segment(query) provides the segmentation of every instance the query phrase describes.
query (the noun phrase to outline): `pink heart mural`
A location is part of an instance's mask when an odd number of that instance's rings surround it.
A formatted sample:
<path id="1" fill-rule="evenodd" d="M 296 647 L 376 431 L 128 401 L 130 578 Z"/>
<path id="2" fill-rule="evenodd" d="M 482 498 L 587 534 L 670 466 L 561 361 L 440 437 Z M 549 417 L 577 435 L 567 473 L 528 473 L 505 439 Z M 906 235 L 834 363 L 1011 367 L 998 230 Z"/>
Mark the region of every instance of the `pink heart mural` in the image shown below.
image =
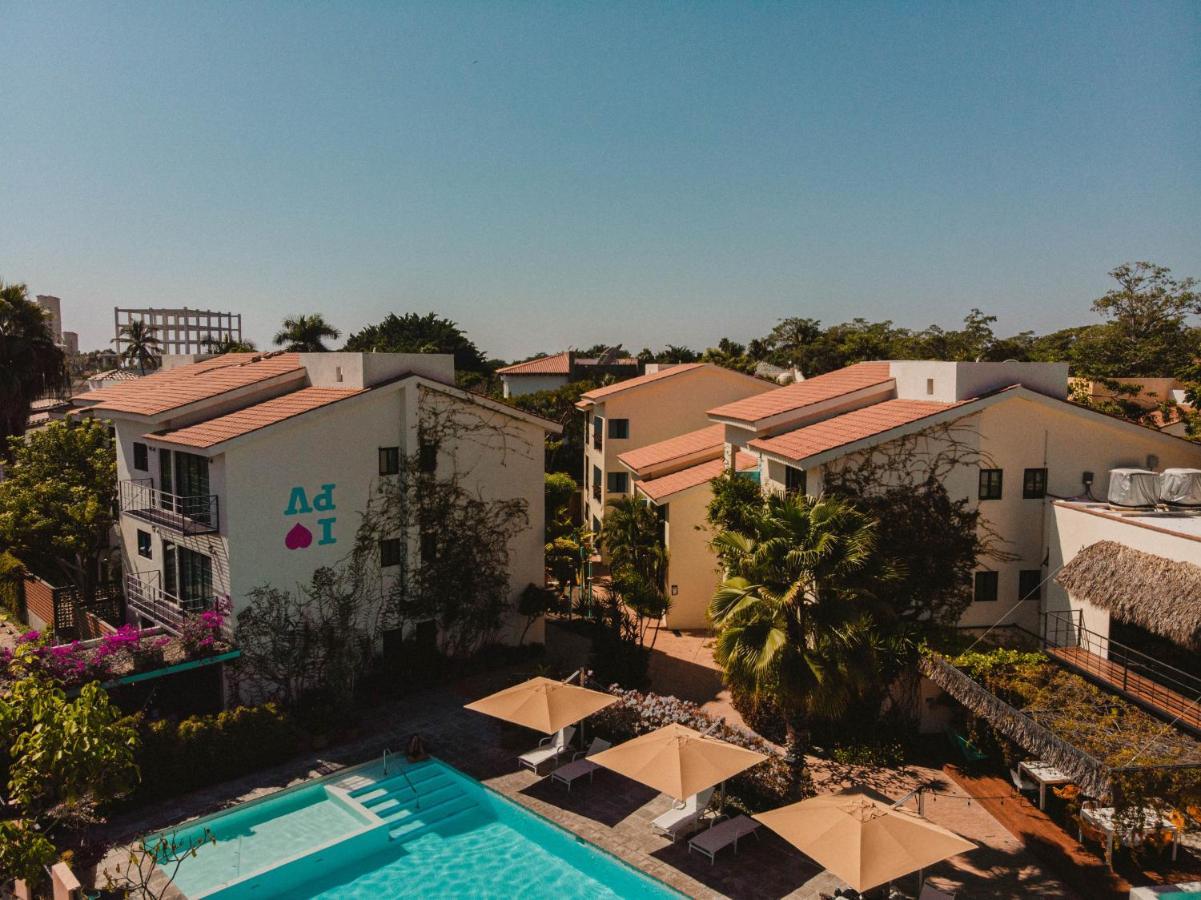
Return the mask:
<path id="1" fill-rule="evenodd" d="M 301 524 L 297 523 L 293 528 L 288 531 L 284 542 L 286 547 L 291 550 L 308 548 L 312 542 L 313 536 L 311 531 Z"/>

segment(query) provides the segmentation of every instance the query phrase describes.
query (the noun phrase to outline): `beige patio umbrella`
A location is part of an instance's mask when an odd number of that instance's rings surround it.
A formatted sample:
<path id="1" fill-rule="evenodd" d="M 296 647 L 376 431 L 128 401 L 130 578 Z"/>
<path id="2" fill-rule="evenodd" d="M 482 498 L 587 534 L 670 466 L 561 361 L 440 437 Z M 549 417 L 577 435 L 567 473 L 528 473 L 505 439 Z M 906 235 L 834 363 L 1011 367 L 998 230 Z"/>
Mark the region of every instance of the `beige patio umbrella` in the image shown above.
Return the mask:
<path id="1" fill-rule="evenodd" d="M 594 763 L 624 775 L 679 800 L 683 800 L 721 782 L 766 759 L 766 755 L 722 741 L 706 737 L 694 730 L 678 724 L 671 724 L 589 757 Z"/>
<path id="2" fill-rule="evenodd" d="M 616 702 L 618 698 L 613 695 L 543 677 L 537 677 L 465 705 L 466 709 L 476 711 L 548 734 L 557 732 Z"/>
<path id="3" fill-rule="evenodd" d="M 753 816 L 856 890 L 862 892 L 913 873 L 955 855 L 976 848 L 973 843 L 907 810 L 896 808 L 857 792 L 846 792 L 812 798 Z"/>

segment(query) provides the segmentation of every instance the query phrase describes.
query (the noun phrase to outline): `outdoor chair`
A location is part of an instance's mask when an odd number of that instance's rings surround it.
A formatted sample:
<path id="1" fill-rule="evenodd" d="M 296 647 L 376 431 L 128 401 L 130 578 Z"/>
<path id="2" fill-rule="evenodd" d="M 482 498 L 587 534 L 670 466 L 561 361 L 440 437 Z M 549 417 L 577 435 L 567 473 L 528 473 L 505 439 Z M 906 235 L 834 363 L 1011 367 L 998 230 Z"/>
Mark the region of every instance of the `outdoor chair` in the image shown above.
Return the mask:
<path id="1" fill-rule="evenodd" d="M 1037 793 L 1039 789 L 1037 783 L 1032 780 L 1025 777 L 1022 771 L 1019 767 L 1013 767 L 1009 772 L 1011 780 L 1019 794 L 1026 793 Z"/>
<path id="2" fill-rule="evenodd" d="M 722 849 L 732 844 L 736 854 L 739 839 L 753 833 L 757 839 L 761 839 L 758 831 L 760 823 L 744 815 L 739 815 L 733 818 L 727 818 L 723 815 L 715 818 L 708 828 L 689 840 L 689 852 L 696 851 L 710 858 L 711 865 L 715 863 L 716 854 Z"/>
<path id="3" fill-rule="evenodd" d="M 653 820 L 652 827 L 656 832 L 671 837 L 673 843 L 680 837 L 685 835 L 699 826 L 701 818 L 704 814 L 715 790 L 711 787 L 688 798 L 681 805 L 677 805 Z"/>
<path id="4" fill-rule="evenodd" d="M 594 737 L 587 751 L 578 751 L 573 754 L 571 761 L 559 767 L 551 773 L 551 780 L 560 782 L 566 785 L 569 793 L 575 780 L 587 775 L 590 782 L 599 766 L 587 758 L 611 747 L 611 742 L 599 737 Z"/>
<path id="5" fill-rule="evenodd" d="M 521 755 L 518 760 L 520 766 L 528 768 L 537 773 L 540 766 L 549 761 L 557 760 L 562 755 L 570 751 L 570 743 L 575 733 L 575 726 L 566 726 L 554 735 L 541 739 L 538 748 Z"/>

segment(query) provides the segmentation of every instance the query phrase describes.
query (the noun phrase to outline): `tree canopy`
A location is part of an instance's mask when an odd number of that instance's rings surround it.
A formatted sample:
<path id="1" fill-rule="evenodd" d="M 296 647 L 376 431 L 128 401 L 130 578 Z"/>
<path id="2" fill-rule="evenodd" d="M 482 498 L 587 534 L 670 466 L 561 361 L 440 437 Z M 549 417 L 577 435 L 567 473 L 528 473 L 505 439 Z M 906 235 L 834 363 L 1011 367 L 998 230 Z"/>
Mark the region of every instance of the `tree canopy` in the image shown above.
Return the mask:
<path id="1" fill-rule="evenodd" d="M 5 284 L 0 280 L 0 450 L 7 446 L 7 438 L 25 433 L 32 401 L 44 393 L 55 391 L 65 385 L 64 353 L 54 344 L 49 324 L 43 310 L 29 298 L 25 284 Z"/>
<path id="2" fill-rule="evenodd" d="M 368 326 L 348 337 L 345 350 L 357 352 L 449 353 L 454 355 L 456 371 L 486 373 L 490 369 L 484 355 L 454 321 L 430 312 L 424 315 L 409 313 L 402 315 L 390 314 L 380 323 Z"/>
<path id="3" fill-rule="evenodd" d="M 291 352 L 326 352 L 329 348 L 324 344 L 325 339 L 336 340 L 342 333 L 326 321 L 322 315 L 318 314 L 290 316 L 283 321 L 281 330 L 274 336 L 273 343 Z"/>

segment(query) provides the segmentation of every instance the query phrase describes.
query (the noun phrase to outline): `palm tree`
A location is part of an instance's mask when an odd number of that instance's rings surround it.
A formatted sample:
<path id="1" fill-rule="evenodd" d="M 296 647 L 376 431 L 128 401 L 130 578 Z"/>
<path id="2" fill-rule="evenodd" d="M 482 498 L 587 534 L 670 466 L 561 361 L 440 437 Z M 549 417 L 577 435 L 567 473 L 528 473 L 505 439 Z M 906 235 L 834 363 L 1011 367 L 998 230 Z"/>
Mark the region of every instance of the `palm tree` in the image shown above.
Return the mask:
<path id="1" fill-rule="evenodd" d="M 155 333 L 155 327 L 141 320 L 130 322 L 120 327 L 120 336 L 113 339 L 113 343 L 125 345 L 119 357 L 126 362 L 137 363 L 140 373 L 144 375 L 147 368 L 155 368 L 161 363 L 161 352 L 160 343 Z"/>
<path id="2" fill-rule="evenodd" d="M 327 338 L 334 340 L 340 336 L 340 331 L 325 321 L 323 315 L 319 314 L 290 316 L 284 320 L 282 329 L 274 336 L 274 343 L 291 352 L 324 352 L 329 350 L 322 341 Z"/>
<path id="3" fill-rule="evenodd" d="M 24 434 L 27 425 L 31 403 L 41 395 L 59 390 L 68 384 L 62 350 L 55 346 L 47 317 L 42 309 L 28 298 L 25 284 L 5 284 L 0 280 L 0 458 L 7 450 L 9 437 Z"/>
<path id="4" fill-rule="evenodd" d="M 215 338 L 211 336 L 202 343 L 205 352 L 220 355 L 242 352 L 253 352 L 257 350 L 253 341 L 239 340 L 228 337 Z"/>
<path id="5" fill-rule="evenodd" d="M 755 518 L 755 534 L 722 531 L 713 542 L 729 571 L 710 604 L 709 613 L 717 629 L 715 656 L 731 685 L 746 692 L 774 700 L 784 714 L 788 747 L 800 777 L 809 741 L 807 723 L 812 717 L 832 718 L 845 710 L 876 673 L 877 640 L 869 613 L 875 583 L 888 577 L 876 551 L 875 522 L 844 501 L 836 498 L 792 495 L 768 497 L 764 514 Z"/>
<path id="6" fill-rule="evenodd" d="M 660 532 L 660 520 L 653 506 L 630 495 L 609 499 L 600 535 L 601 542 L 610 559 L 613 591 L 619 600 L 636 615 L 638 622 L 638 640 L 644 643 L 651 624 L 659 621 L 667 611 L 670 602 L 664 588 L 667 568 L 667 554 Z"/>

